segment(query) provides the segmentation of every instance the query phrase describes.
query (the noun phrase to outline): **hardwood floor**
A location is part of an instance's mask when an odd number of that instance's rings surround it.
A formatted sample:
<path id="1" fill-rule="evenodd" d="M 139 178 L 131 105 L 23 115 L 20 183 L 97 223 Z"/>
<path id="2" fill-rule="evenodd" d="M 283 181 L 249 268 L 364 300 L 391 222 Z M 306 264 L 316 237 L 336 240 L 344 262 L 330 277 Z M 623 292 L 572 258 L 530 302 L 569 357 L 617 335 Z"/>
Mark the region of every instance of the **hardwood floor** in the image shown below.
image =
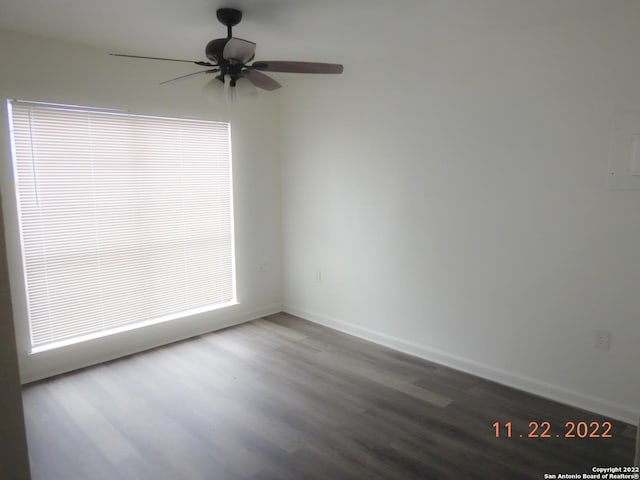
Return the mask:
<path id="1" fill-rule="evenodd" d="M 283 313 L 253 322 L 26 386 L 23 395 L 33 480 L 224 479 L 542 479 L 545 473 L 589 473 L 594 466 L 633 464 L 635 427 L 518 391 L 342 334 Z M 612 422 L 611 438 L 564 438 L 566 421 Z M 530 421 L 550 422 L 552 438 L 527 438 Z M 493 423 L 512 422 L 512 437 L 496 438 Z"/>

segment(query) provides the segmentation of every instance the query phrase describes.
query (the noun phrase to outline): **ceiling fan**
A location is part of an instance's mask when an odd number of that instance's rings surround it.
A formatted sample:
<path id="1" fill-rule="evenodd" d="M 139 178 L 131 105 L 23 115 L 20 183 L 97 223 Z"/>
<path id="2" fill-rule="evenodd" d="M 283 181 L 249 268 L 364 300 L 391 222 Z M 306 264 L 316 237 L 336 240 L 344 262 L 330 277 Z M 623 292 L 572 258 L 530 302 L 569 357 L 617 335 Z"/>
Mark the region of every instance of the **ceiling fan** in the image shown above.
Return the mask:
<path id="1" fill-rule="evenodd" d="M 255 58 L 256 43 L 232 36 L 232 27 L 240 23 L 242 16 L 242 11 L 232 8 L 219 8 L 217 12 L 217 19 L 227 27 L 227 37 L 212 40 L 206 45 L 205 52 L 208 61 L 196 61 L 115 53 L 110 54 L 115 56 L 190 63 L 209 68 L 161 82 L 163 84 L 189 77 L 218 73 L 212 82 L 218 81 L 223 83 L 228 82 L 229 87 L 235 87 L 239 80 L 245 78 L 257 87 L 268 91 L 272 91 L 280 88 L 281 84 L 263 72 L 303 73 L 326 74 L 339 74 L 343 72 L 343 65 L 339 64 L 290 61 L 257 61 L 249 64 Z"/>

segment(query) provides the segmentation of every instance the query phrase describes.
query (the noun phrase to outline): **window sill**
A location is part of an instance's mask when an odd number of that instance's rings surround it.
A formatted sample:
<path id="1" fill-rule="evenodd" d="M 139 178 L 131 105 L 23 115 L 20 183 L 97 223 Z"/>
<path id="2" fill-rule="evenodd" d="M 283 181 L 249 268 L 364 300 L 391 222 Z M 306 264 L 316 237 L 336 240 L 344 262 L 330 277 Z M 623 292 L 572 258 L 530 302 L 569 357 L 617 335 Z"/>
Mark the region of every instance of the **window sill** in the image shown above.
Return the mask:
<path id="1" fill-rule="evenodd" d="M 32 348 L 30 355 L 34 355 L 84 342 L 109 336 L 154 325 L 184 318 L 233 306 L 239 304 L 236 298 L 231 301 L 219 304 L 206 306 L 156 318 L 154 319 L 121 326 L 106 330 L 68 339 Z"/>

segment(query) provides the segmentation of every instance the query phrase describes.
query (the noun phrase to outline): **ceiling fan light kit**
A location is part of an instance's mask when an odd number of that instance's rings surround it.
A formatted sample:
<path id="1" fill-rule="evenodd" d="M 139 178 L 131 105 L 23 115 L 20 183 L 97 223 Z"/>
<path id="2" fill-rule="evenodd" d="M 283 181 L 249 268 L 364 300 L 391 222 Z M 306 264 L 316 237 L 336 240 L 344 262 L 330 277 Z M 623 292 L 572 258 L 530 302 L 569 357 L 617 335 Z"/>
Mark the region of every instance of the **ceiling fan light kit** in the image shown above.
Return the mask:
<path id="1" fill-rule="evenodd" d="M 191 63 L 209 68 L 161 82 L 163 84 L 200 75 L 217 74 L 203 89 L 208 96 L 219 95 L 219 93 L 213 93 L 229 90 L 233 99 L 236 88 L 242 86 L 243 94 L 234 96 L 255 96 L 250 89 L 256 87 L 269 92 L 281 88 L 281 83 L 262 72 L 330 74 L 339 74 L 343 72 L 343 65 L 326 63 L 288 61 L 257 61 L 251 64 L 255 57 L 256 43 L 244 39 L 233 37 L 233 27 L 240 23 L 242 19 L 242 11 L 232 8 L 221 8 L 217 10 L 217 20 L 227 27 L 227 37 L 212 40 L 206 45 L 205 54 L 208 61 L 197 61 L 114 53 L 110 55 L 125 57 Z M 254 85 L 248 88 L 247 83 Z"/>
<path id="2" fill-rule="evenodd" d="M 234 104 L 239 103 L 246 104 L 251 103 L 258 98 L 258 88 L 250 82 L 247 78 L 242 78 L 238 79 L 234 87 L 231 87 L 229 79 L 221 81 L 217 78 L 213 78 L 202 87 L 202 92 L 206 98 L 214 103 L 221 104 Z"/>

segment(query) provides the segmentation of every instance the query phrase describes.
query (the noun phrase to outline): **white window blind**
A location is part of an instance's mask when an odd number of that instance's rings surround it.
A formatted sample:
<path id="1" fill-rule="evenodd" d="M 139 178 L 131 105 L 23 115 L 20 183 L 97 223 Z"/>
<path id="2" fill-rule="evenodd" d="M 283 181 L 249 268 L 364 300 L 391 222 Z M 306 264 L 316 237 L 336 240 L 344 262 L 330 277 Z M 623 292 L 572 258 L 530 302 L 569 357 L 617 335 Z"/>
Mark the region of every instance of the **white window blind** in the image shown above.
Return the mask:
<path id="1" fill-rule="evenodd" d="M 228 123 L 138 116 L 18 102 L 11 102 L 10 107 L 14 169 L 32 349 L 37 351 L 216 308 L 235 302 L 234 256 L 231 174 L 230 128 Z"/>

